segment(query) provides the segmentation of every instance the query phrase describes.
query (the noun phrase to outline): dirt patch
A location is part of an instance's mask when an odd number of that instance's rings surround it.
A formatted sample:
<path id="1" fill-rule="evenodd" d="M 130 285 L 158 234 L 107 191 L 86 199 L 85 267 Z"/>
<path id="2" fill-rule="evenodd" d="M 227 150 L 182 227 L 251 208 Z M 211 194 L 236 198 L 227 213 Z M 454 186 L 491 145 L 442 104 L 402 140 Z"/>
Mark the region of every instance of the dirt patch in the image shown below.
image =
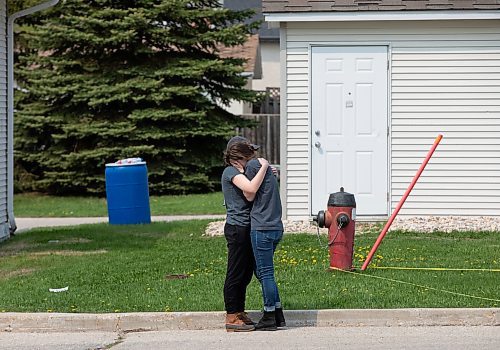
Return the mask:
<path id="1" fill-rule="evenodd" d="M 189 275 L 185 274 L 169 274 L 165 276 L 165 279 L 170 280 L 181 279 L 185 279 L 189 277 Z"/>
<path id="2" fill-rule="evenodd" d="M 78 238 L 74 238 L 62 240 L 52 240 L 48 241 L 48 243 L 57 244 L 67 244 L 84 243 L 88 243 L 92 242 L 92 240 L 85 238 L 80 238 L 76 237 Z"/>
<path id="3" fill-rule="evenodd" d="M 0 279 L 4 280 L 7 279 L 14 277 L 21 276 L 26 276 L 31 274 L 35 272 L 37 270 L 33 268 L 22 268 L 12 271 L 1 271 L 0 269 Z"/>
<path id="4" fill-rule="evenodd" d="M 144 238 L 160 238 L 165 237 L 165 233 L 149 232 L 145 233 L 131 233 L 132 236 Z"/>
<path id="5" fill-rule="evenodd" d="M 0 257 L 16 255 L 22 251 L 29 250 L 38 246 L 40 245 L 36 243 L 19 242 L 15 242 L 8 245 L 4 247 L 0 250 Z"/>
<path id="6" fill-rule="evenodd" d="M 35 259 L 40 257 L 53 255 L 60 256 L 84 256 L 89 255 L 104 254 L 108 252 L 108 251 L 104 249 L 98 250 L 85 251 L 69 250 L 58 250 L 38 251 L 34 252 L 20 251 L 11 250 L 13 251 L 0 251 L 0 257 L 5 257 L 26 256 L 29 258 L 33 258 Z"/>
<path id="7" fill-rule="evenodd" d="M 103 249 L 100 250 L 84 251 L 64 250 L 44 251 L 37 252 L 33 252 L 29 253 L 29 255 L 34 256 L 48 256 L 52 255 L 61 256 L 82 256 L 89 255 L 104 254 L 108 252 L 107 250 Z"/>

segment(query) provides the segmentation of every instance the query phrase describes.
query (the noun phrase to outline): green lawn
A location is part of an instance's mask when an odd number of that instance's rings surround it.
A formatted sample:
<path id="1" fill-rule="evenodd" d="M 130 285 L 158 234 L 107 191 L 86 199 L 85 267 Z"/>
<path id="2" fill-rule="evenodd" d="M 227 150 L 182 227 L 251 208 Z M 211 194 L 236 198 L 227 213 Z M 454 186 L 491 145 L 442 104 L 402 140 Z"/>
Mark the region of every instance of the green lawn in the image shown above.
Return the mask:
<path id="1" fill-rule="evenodd" d="M 16 194 L 14 197 L 14 210 L 16 217 L 103 217 L 107 216 L 107 204 L 105 198 L 89 197 L 65 197 L 49 196 L 37 194 Z M 223 205 L 223 197 L 221 192 L 214 192 L 216 193 L 204 194 L 169 196 L 150 196 L 150 203 L 151 214 L 156 215 L 221 214 L 225 214 L 225 208 Z"/>
<path id="2" fill-rule="evenodd" d="M 144 225 L 112 226 L 105 224 L 35 230 L 16 236 L 0 245 L 0 311 L 77 312 L 190 311 L 209 311 L 223 310 L 222 289 L 226 266 L 226 249 L 224 237 L 202 237 L 207 221 L 187 221 Z M 371 268 L 353 273 L 328 271 L 328 251 L 319 247 L 316 235 L 288 234 L 276 252 L 276 274 L 285 309 L 378 308 L 452 307 L 498 307 L 500 303 L 500 273 L 487 271 L 436 271 L 386 270 Z M 500 233 L 446 233 L 431 234 L 391 232 L 386 237 L 372 262 L 378 266 L 423 267 L 446 267 L 468 269 L 500 269 Z M 359 267 L 376 238 L 376 232 L 356 237 L 355 262 Z M 260 288 L 254 279 L 248 291 L 248 309 L 261 309 Z M 49 288 L 67 287 L 69 291 L 57 293 L 49 292 Z"/>

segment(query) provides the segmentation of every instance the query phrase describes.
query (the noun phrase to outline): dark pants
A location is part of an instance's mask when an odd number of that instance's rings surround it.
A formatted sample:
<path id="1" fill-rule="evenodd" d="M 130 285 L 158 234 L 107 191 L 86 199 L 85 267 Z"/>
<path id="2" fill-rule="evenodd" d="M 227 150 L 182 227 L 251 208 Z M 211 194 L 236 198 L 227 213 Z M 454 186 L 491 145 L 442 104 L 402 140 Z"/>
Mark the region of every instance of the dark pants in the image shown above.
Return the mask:
<path id="1" fill-rule="evenodd" d="M 228 252 L 228 258 L 226 278 L 224 285 L 224 298 L 226 313 L 232 313 L 241 312 L 245 310 L 246 289 L 252 278 L 254 271 L 255 262 L 250 235 L 250 227 L 245 227 L 226 224 L 224 228 L 224 234 L 227 242 Z"/>

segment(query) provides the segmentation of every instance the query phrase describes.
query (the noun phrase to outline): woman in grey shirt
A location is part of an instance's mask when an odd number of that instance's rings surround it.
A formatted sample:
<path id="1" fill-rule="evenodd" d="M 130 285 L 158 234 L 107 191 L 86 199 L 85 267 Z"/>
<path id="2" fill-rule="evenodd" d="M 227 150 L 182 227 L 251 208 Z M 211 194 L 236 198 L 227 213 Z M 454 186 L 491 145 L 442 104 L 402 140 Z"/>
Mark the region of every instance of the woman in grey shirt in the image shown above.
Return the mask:
<path id="1" fill-rule="evenodd" d="M 227 215 L 224 231 L 228 249 L 228 256 L 227 271 L 224 286 L 224 298 L 226 313 L 225 327 L 228 332 L 234 332 L 251 331 L 255 329 L 254 324 L 246 314 L 245 307 L 246 289 L 254 273 L 255 263 L 250 236 L 250 213 L 253 203 L 245 198 L 243 191 L 255 194 L 263 181 L 268 165 L 267 161 L 261 158 L 258 162 L 262 168 L 251 181 L 239 170 L 232 165 L 229 156 L 236 152 L 242 156 L 253 155 L 258 146 L 252 145 L 244 138 L 237 136 L 229 141 L 226 149 L 224 162 L 227 166 L 223 172 L 221 181 Z M 241 147 L 242 140 L 250 146 Z"/>
<path id="2" fill-rule="evenodd" d="M 261 319 L 255 326 L 256 330 L 273 330 L 286 327 L 286 325 L 278 289 L 274 275 L 274 253 L 283 235 L 282 210 L 277 180 L 271 170 L 267 167 L 262 183 L 257 191 L 247 191 L 243 188 L 243 193 L 248 201 L 254 201 L 250 213 L 250 223 L 251 229 L 250 234 L 252 246 L 256 264 L 256 274 L 261 284 L 264 309 L 264 313 Z M 261 176 L 261 172 L 264 168 L 255 158 L 255 150 L 249 142 L 244 140 L 238 140 L 226 153 L 229 162 L 241 172 L 244 172 L 246 177 L 252 181 Z"/>

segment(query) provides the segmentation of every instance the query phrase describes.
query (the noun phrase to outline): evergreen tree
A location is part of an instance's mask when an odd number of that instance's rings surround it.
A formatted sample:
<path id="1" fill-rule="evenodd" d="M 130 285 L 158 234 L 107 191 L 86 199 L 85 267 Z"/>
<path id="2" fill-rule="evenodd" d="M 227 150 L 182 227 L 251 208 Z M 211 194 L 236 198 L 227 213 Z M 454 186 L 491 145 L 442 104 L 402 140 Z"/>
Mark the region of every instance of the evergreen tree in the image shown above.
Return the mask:
<path id="1" fill-rule="evenodd" d="M 39 0 L 9 0 L 7 1 L 8 11 L 9 15 L 27 8 L 40 4 L 42 2 Z"/>
<path id="2" fill-rule="evenodd" d="M 259 23 L 243 24 L 244 20 L 252 15 L 252 11 L 233 11 L 221 8 L 218 0 L 65 0 L 50 11 L 33 18 L 25 18 L 20 31 L 25 48 L 21 48 L 15 77 L 26 92 L 17 92 L 15 123 L 15 153 L 18 188 L 56 194 L 102 194 L 104 190 L 104 165 L 122 158 L 141 157 L 148 163 L 150 191 L 157 194 L 205 192 L 217 189 L 220 179 L 222 153 L 227 139 L 237 126 L 245 126 L 248 122 L 220 108 L 233 100 L 252 102 L 256 97 L 253 92 L 244 89 L 243 60 L 220 58 L 216 47 L 242 45 Z"/>

